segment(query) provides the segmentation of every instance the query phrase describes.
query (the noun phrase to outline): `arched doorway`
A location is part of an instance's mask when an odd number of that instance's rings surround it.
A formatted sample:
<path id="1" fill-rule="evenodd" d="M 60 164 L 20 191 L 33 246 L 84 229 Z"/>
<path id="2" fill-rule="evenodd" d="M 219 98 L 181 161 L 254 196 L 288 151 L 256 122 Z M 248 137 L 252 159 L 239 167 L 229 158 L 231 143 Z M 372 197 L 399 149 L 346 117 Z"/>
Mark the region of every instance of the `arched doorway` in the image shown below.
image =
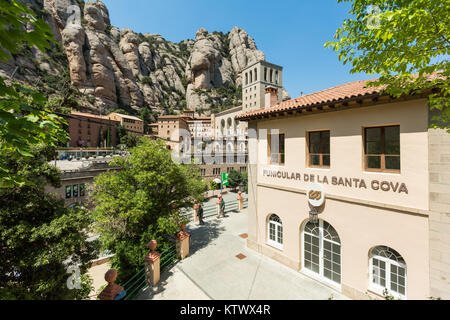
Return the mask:
<path id="1" fill-rule="evenodd" d="M 302 259 L 302 270 L 313 276 L 331 284 L 340 286 L 341 282 L 341 244 L 339 236 L 335 229 L 327 222 L 320 219 L 318 223 L 307 222 L 304 227 L 302 235 L 302 246 L 303 250 Z"/>

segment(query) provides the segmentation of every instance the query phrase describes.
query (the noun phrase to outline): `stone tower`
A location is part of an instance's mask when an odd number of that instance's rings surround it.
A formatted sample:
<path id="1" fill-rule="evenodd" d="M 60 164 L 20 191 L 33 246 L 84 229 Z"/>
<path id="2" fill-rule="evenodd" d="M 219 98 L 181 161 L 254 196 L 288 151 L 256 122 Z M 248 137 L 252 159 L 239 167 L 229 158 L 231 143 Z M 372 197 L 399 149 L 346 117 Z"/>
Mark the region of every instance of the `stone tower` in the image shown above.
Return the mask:
<path id="1" fill-rule="evenodd" d="M 259 109 L 265 107 L 265 92 L 267 87 L 277 88 L 278 103 L 281 102 L 283 85 L 282 80 L 282 67 L 265 61 L 260 61 L 250 65 L 242 71 L 242 111 L 246 112 Z"/>

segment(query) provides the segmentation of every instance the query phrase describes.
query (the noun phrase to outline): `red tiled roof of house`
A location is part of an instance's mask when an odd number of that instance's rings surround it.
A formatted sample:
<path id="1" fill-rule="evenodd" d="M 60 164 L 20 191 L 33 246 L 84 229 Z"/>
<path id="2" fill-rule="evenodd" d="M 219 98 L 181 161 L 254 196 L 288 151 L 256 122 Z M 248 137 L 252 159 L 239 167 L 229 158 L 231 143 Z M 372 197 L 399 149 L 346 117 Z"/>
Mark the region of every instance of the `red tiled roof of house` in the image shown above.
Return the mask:
<path id="1" fill-rule="evenodd" d="M 158 119 L 175 119 L 190 118 L 189 116 L 183 115 L 166 115 L 164 116 L 159 116 Z"/>
<path id="2" fill-rule="evenodd" d="M 143 121 L 143 120 L 139 118 L 134 116 L 126 115 L 114 112 L 109 115 L 109 116 L 114 115 L 116 115 L 122 118 L 138 121 Z"/>
<path id="3" fill-rule="evenodd" d="M 283 102 L 273 107 L 260 109 L 241 114 L 235 118 L 239 120 L 244 120 L 264 115 L 274 114 L 275 113 L 295 110 L 308 109 L 312 107 L 317 107 L 323 105 L 332 105 L 346 102 L 352 100 L 358 100 L 372 96 L 376 97 L 379 96 L 386 87 L 385 85 L 376 87 L 368 87 L 367 83 L 379 79 L 370 79 L 351 82 L 320 91 Z M 442 75 L 442 72 L 434 72 L 426 77 L 428 81 L 432 81 L 441 79 L 446 79 L 446 77 Z"/>
<path id="4" fill-rule="evenodd" d="M 242 105 L 240 106 L 235 106 L 228 109 L 227 109 L 215 114 L 216 117 L 225 114 L 231 113 L 235 111 L 238 111 L 242 109 Z"/>
<path id="5" fill-rule="evenodd" d="M 237 117 L 239 119 L 245 119 L 257 116 L 270 114 L 282 111 L 287 111 L 304 108 L 307 108 L 324 104 L 332 104 L 342 102 L 354 98 L 361 98 L 368 96 L 380 94 L 385 87 L 384 86 L 374 87 L 367 87 L 367 82 L 376 80 L 364 80 L 356 81 L 340 85 L 324 90 L 313 93 L 290 100 L 284 101 L 274 107 L 268 108 L 264 108 L 242 114 Z"/>
<path id="6" fill-rule="evenodd" d="M 112 119 L 108 116 L 105 116 L 88 113 L 79 112 L 75 111 L 71 111 L 70 115 L 74 116 L 78 116 L 92 118 L 97 119 L 108 120 L 116 122 L 119 122 L 117 121 Z"/>

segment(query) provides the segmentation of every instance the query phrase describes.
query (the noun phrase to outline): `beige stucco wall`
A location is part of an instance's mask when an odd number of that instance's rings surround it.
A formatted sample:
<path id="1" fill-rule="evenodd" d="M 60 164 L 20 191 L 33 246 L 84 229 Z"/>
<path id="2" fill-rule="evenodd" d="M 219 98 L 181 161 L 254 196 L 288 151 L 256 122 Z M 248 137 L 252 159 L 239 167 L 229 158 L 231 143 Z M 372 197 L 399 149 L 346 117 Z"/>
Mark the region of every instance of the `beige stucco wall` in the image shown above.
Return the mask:
<path id="1" fill-rule="evenodd" d="M 427 110 L 423 100 L 418 100 L 336 112 L 268 121 L 262 121 L 258 123 L 258 129 L 278 129 L 286 134 L 286 162 L 283 167 L 267 166 L 267 157 L 262 156 L 267 153 L 267 140 L 260 138 L 258 146 L 261 156 L 258 160 L 258 182 L 262 183 L 306 189 L 310 182 L 304 181 L 304 174 L 313 175 L 322 177 L 327 176 L 329 183 L 326 187 L 328 193 L 347 197 L 427 210 L 429 206 L 428 197 L 428 155 Z M 366 126 L 387 125 L 400 125 L 401 168 L 401 174 L 364 172 L 363 167 L 363 153 L 362 128 Z M 306 168 L 306 141 L 305 137 L 307 131 L 324 129 L 331 131 L 331 169 Z M 404 183 L 408 189 L 408 194 L 395 192 L 374 191 L 371 186 L 372 180 L 391 182 L 395 185 Z M 280 179 L 269 177 L 263 177 L 263 169 L 301 173 L 303 181 Z M 331 180 L 333 176 L 340 178 L 353 178 L 364 179 L 367 189 L 356 187 L 333 186 Z"/>
<path id="2" fill-rule="evenodd" d="M 258 129 L 277 129 L 286 134 L 286 159 L 284 167 L 268 166 L 267 161 L 267 142 L 264 131 L 259 131 L 259 141 L 249 142 L 251 155 L 253 143 L 257 149 L 256 164 L 249 166 L 250 189 L 249 200 L 249 235 L 248 246 L 265 254 L 295 269 L 301 269 L 301 226 L 308 218 L 310 209 L 304 192 L 311 183 L 304 180 L 304 174 L 321 177 L 327 176 L 329 184 L 323 184 L 328 196 L 320 216 L 337 230 L 341 239 L 342 249 L 342 292 L 356 298 L 364 298 L 369 285 L 369 250 L 378 245 L 388 246 L 399 252 L 407 262 L 407 299 L 425 299 L 430 296 L 429 263 L 429 215 L 428 110 L 424 100 L 411 100 L 403 102 L 309 115 L 253 122 L 249 125 Z M 401 169 L 400 174 L 363 172 L 363 126 L 400 125 Z M 331 130 L 331 169 L 315 169 L 306 167 L 306 132 L 312 130 Z M 282 251 L 266 245 L 267 235 L 267 219 L 270 213 L 276 213 L 283 221 L 284 246 Z M 373 190 L 370 183 L 374 180 L 405 184 L 409 193 Z M 345 187 L 332 184 L 332 177 L 364 179 L 367 189 L 356 187 Z M 263 170 L 275 170 L 301 174 L 301 181 L 263 176 Z"/>
<path id="3" fill-rule="evenodd" d="M 407 299 L 426 299 L 429 295 L 428 221 L 427 217 L 388 210 L 328 199 L 319 217 L 332 225 L 338 233 L 341 241 L 342 277 L 342 284 L 364 294 L 368 288 L 369 280 L 369 253 L 372 248 L 381 245 L 389 246 L 401 254 L 407 265 Z M 305 194 L 289 192 L 263 187 L 258 187 L 257 219 L 253 223 L 258 226 L 256 240 L 267 251 L 274 251 L 281 257 L 274 257 L 281 262 L 286 259 L 286 264 L 292 268 L 296 266 L 300 269 L 302 261 L 301 250 L 301 233 L 303 225 L 309 217 L 309 207 Z M 271 213 L 277 214 L 283 222 L 283 251 L 267 246 L 267 219 Z"/>

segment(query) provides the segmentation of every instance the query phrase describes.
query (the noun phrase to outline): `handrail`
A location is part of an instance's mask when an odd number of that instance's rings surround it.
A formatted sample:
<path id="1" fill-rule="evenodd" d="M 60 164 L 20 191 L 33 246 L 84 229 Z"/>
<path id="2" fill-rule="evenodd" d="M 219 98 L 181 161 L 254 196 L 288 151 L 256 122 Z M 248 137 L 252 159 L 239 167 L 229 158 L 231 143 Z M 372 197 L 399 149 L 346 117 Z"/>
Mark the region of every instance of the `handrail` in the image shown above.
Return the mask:
<path id="1" fill-rule="evenodd" d="M 122 286 L 125 290 L 127 294 L 126 295 L 124 299 L 125 300 L 130 300 L 135 298 L 144 287 L 146 287 L 147 283 L 146 274 L 146 269 L 145 267 L 139 271 L 123 285 Z"/>
<path id="2" fill-rule="evenodd" d="M 178 260 L 177 255 L 177 249 L 175 243 L 161 253 L 160 267 L 161 273 L 167 271 L 170 266 L 174 264 Z"/>
<path id="3" fill-rule="evenodd" d="M 203 207 L 204 214 L 204 218 L 213 216 L 216 214 L 217 206 L 215 203 L 211 203 L 213 204 L 208 204 Z M 229 201 L 225 203 L 225 211 L 226 213 L 237 210 L 239 206 L 240 205 L 236 202 L 238 201 L 229 200 Z M 188 218 L 191 223 L 193 220 L 193 211 L 191 208 L 190 210 L 186 209 L 179 214 L 183 217 Z M 248 198 L 244 198 L 244 208 L 248 208 Z"/>
<path id="4" fill-rule="evenodd" d="M 130 300 L 135 298 L 139 294 L 141 290 L 148 286 L 148 282 L 146 274 L 146 266 L 140 270 L 123 285 L 124 289 L 126 290 L 127 294 L 124 300 Z M 178 260 L 176 244 L 173 244 L 161 252 L 160 265 L 160 270 L 161 274 L 169 269 Z M 213 203 L 204 207 L 204 216 L 208 217 L 216 215 L 217 205 Z M 238 207 L 238 203 L 231 200 L 225 203 L 225 212 L 235 211 Z M 187 217 L 192 221 L 192 217 L 193 209 L 189 210 L 182 210 L 183 212 L 179 215 Z M 244 208 L 248 207 L 248 198 L 244 198 Z"/>

